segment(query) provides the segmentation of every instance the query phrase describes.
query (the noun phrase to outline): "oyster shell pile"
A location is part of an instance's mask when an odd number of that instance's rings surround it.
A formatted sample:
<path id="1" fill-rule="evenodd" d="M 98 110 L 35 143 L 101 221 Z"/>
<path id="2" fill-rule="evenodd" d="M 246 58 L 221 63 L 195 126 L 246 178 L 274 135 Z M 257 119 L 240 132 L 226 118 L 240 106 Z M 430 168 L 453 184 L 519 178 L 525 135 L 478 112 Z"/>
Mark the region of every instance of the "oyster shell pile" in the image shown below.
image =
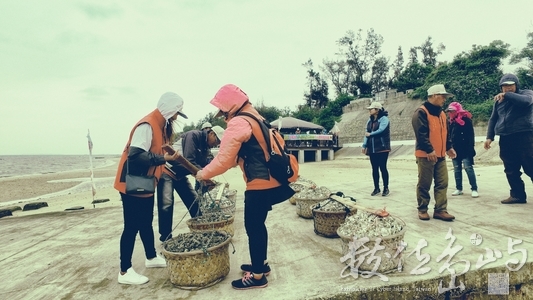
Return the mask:
<path id="1" fill-rule="evenodd" d="M 348 237 L 356 236 L 359 238 L 366 237 L 370 238 L 385 237 L 399 233 L 403 228 L 403 222 L 391 216 L 383 218 L 365 211 L 358 211 L 358 213 L 347 218 L 343 224 L 339 227 L 338 232 L 342 235 Z"/>
<path id="2" fill-rule="evenodd" d="M 304 199 L 309 200 L 320 200 L 329 198 L 331 192 L 328 188 L 324 187 L 318 187 L 314 188 L 310 188 L 301 190 L 300 192 L 294 195 L 294 197 L 298 200 Z"/>
<path id="3" fill-rule="evenodd" d="M 220 232 L 216 231 L 212 231 L 208 232 L 195 232 L 179 234 L 179 235 L 167 241 L 164 245 L 164 250 L 171 252 L 189 252 L 199 250 L 203 250 L 220 244 L 227 240 L 230 236 Z"/>
<path id="4" fill-rule="evenodd" d="M 307 179 L 301 178 L 303 177 L 298 177 L 297 181 L 289 184 L 289 185 L 295 192 L 299 192 L 304 189 L 312 188 L 316 188 L 316 184 L 312 181 Z"/>
<path id="5" fill-rule="evenodd" d="M 223 210 L 226 212 L 234 213 L 235 203 L 237 190 L 230 190 L 228 184 L 219 184 L 207 193 L 198 196 L 200 207 L 203 213 L 219 212 Z M 217 200 L 217 196 L 221 188 L 224 188 L 222 196 L 218 202 Z"/>
<path id="6" fill-rule="evenodd" d="M 192 224 L 193 223 L 210 223 L 224 221 L 229 219 L 233 216 L 220 212 L 216 212 L 214 213 L 204 214 L 204 215 L 191 219 Z"/>
<path id="7" fill-rule="evenodd" d="M 342 212 L 346 211 L 346 206 L 343 204 L 335 200 L 331 199 L 327 199 L 313 206 L 313 209 L 318 211 L 329 212 Z"/>

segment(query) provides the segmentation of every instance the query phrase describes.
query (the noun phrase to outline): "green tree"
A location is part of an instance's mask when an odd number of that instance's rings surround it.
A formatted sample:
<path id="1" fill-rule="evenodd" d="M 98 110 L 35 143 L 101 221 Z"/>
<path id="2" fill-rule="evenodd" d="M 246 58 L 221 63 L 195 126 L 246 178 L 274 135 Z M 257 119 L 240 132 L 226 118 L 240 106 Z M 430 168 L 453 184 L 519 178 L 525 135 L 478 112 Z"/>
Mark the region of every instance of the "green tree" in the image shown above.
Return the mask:
<path id="1" fill-rule="evenodd" d="M 340 94 L 334 101 L 330 101 L 327 107 L 321 110 L 320 111 L 317 118 L 315 123 L 320 125 L 327 129 L 331 129 L 333 126 L 335 121 L 340 121 L 343 112 L 342 108 L 350 103 L 354 98 L 353 96 L 345 94 Z"/>
<path id="2" fill-rule="evenodd" d="M 402 48 L 400 45 L 398 48 L 398 51 L 395 59 L 392 65 L 393 75 L 391 79 L 391 82 L 397 79 L 403 70 L 404 68 L 404 60 Z"/>
<path id="3" fill-rule="evenodd" d="M 320 76 L 319 72 L 313 71 L 313 64 L 311 59 L 302 65 L 307 68 L 307 75 L 308 91 L 304 93 L 304 99 L 307 105 L 309 106 L 321 108 L 326 106 L 328 101 L 328 85 L 324 79 Z"/>
<path id="4" fill-rule="evenodd" d="M 417 47 L 411 47 L 409 51 L 409 64 L 419 63 L 418 62 L 418 54 Z"/>
<path id="5" fill-rule="evenodd" d="M 533 32 L 527 33 L 528 42 L 525 47 L 518 52 L 511 56 L 510 63 L 515 64 L 525 61 L 527 67 L 521 67 L 516 70 L 516 74 L 520 80 L 520 84 L 521 88 L 533 89 Z"/>
<path id="6" fill-rule="evenodd" d="M 445 47 L 441 42 L 436 49 L 434 49 L 432 40 L 431 36 L 428 36 L 428 37 L 424 43 L 420 46 L 418 48 L 421 52 L 423 56 L 422 62 L 427 66 L 431 66 L 435 67 L 437 63 L 437 56 L 441 54 L 444 49 L 445 51 Z"/>
<path id="7" fill-rule="evenodd" d="M 509 46 L 510 45 L 498 40 L 492 42 L 486 46 L 473 45 L 472 49 L 468 52 L 463 52 L 455 56 L 452 62 L 439 64 L 427 77 L 423 85 L 415 90 L 410 96 L 414 98 L 427 98 L 427 89 L 432 85 L 439 83 L 444 84 L 447 90 L 455 95 L 454 101 L 459 101 L 466 105 L 482 104 L 498 92 L 498 82 L 503 74 L 500 68 L 504 59 L 510 55 Z M 478 111 L 486 113 L 486 106 L 480 105 Z M 479 118 L 483 119 L 488 115 L 480 115 Z"/>
<path id="8" fill-rule="evenodd" d="M 372 67 L 378 56 L 381 52 L 381 48 L 383 43 L 383 37 L 375 32 L 373 28 L 372 28 L 367 31 L 367 35 L 364 41 L 362 37 L 362 31 L 360 28 L 356 34 L 350 30 L 341 38 L 336 42 L 339 46 L 340 55 L 344 56 L 348 67 L 347 81 L 349 86 L 342 91 L 347 91 L 356 97 L 357 93 L 356 92 L 358 89 L 360 94 L 367 94 L 371 93 L 372 89 L 370 82 L 371 76 L 370 72 Z"/>
<path id="9" fill-rule="evenodd" d="M 399 75 L 391 84 L 391 87 L 403 92 L 410 89 L 414 89 L 423 85 L 427 76 L 429 75 L 434 68 L 432 66 L 428 66 L 415 62 L 409 64 Z"/>
<path id="10" fill-rule="evenodd" d="M 389 72 L 390 66 L 387 59 L 382 56 L 376 59 L 372 67 L 372 76 L 371 80 L 372 92 L 375 93 L 382 91 L 388 88 L 389 84 L 388 74 Z"/>
<path id="11" fill-rule="evenodd" d="M 345 60 L 338 60 L 336 61 L 325 59 L 323 61 L 323 66 L 321 66 L 321 69 L 324 73 L 326 77 L 332 84 L 335 89 L 336 95 L 339 95 L 345 93 L 349 93 L 351 88 L 350 83 L 352 79 L 350 78 L 351 74 L 349 70 L 349 67 Z"/>
<path id="12" fill-rule="evenodd" d="M 300 119 L 306 121 L 313 122 L 318 118 L 320 111 L 320 109 L 311 107 L 307 105 L 299 105 L 297 109 L 293 114 L 292 116 L 295 118 Z"/>
<path id="13" fill-rule="evenodd" d="M 533 70 L 529 70 L 525 68 L 519 68 L 516 70 L 516 74 L 519 79 L 520 83 L 520 88 L 527 89 L 533 89 Z"/>

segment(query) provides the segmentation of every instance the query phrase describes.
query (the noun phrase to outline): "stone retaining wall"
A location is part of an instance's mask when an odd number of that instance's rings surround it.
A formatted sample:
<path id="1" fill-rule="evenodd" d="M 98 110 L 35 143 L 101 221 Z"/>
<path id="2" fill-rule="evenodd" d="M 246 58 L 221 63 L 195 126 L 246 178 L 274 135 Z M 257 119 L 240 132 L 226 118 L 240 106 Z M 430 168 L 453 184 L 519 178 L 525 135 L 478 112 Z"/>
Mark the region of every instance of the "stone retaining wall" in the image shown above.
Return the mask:
<path id="1" fill-rule="evenodd" d="M 379 101 L 389 113 L 389 117 L 391 124 L 391 140 L 414 140 L 415 138 L 411 122 L 412 116 L 414 112 L 424 101 L 410 99 L 405 93 L 398 93 L 394 91 L 387 91 L 387 94 L 379 95 Z M 340 130 L 339 137 L 340 144 L 353 143 L 362 144 L 366 123 L 369 117 L 368 110 L 365 108 L 374 100 L 370 98 L 360 98 L 362 99 L 353 100 L 343 108 L 343 113 L 341 121 L 339 123 Z M 486 125 L 482 124 L 474 128 L 476 136 L 484 136 L 486 133 Z"/>

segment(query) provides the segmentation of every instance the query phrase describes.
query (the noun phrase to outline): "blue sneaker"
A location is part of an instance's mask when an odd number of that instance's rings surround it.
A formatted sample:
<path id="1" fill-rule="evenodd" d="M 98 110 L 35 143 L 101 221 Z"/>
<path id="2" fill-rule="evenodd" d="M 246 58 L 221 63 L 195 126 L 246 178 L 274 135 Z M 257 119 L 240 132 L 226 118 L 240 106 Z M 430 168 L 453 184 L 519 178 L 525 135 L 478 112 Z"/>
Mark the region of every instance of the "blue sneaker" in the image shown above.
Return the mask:
<path id="1" fill-rule="evenodd" d="M 253 273 L 247 272 L 242 279 L 240 279 L 232 281 L 232 288 L 242 290 L 246 289 L 259 288 L 263 288 L 267 286 L 268 282 L 264 273 L 261 279 L 256 279 L 253 277 Z"/>

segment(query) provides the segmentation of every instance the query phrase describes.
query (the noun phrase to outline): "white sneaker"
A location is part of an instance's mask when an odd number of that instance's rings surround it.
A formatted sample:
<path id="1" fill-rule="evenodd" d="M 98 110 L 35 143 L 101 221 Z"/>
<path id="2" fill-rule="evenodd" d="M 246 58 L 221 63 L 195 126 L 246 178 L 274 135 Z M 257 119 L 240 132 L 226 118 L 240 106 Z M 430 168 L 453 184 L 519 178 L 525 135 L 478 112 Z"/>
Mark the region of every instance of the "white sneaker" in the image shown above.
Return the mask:
<path id="1" fill-rule="evenodd" d="M 475 198 L 479 197 L 479 195 L 477 191 L 475 190 L 473 190 L 471 194 L 472 199 L 473 198 Z"/>
<path id="2" fill-rule="evenodd" d="M 146 259 L 145 264 L 145 265 L 147 268 L 151 268 L 166 267 L 167 266 L 165 258 L 162 257 L 158 255 L 156 255 L 156 257 L 152 259 Z"/>
<path id="3" fill-rule="evenodd" d="M 138 285 L 146 283 L 149 281 L 148 277 L 139 274 L 135 272 L 133 268 L 129 268 L 125 274 L 123 276 L 119 271 L 118 278 L 118 282 L 121 284 L 125 284 Z"/>
<path id="4" fill-rule="evenodd" d="M 461 195 L 463 194 L 462 190 L 455 190 L 452 194 L 452 196 L 456 196 Z"/>

